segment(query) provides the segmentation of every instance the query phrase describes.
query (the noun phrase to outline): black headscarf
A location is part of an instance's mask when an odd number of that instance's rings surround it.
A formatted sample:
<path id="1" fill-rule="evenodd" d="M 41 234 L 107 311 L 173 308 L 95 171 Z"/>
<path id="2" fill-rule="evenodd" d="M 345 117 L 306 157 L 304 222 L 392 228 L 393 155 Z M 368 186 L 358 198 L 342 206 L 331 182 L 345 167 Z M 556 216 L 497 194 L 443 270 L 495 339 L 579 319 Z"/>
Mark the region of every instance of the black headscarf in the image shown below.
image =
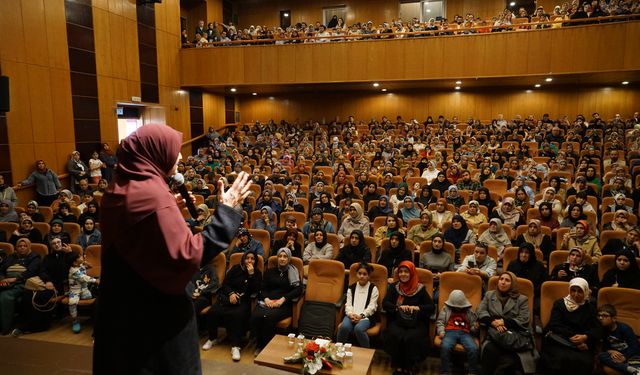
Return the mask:
<path id="1" fill-rule="evenodd" d="M 444 236 L 447 242 L 452 243 L 456 249 L 459 249 L 465 239 L 466 239 L 469 229 L 465 219 L 461 215 L 457 214 L 451 220 L 459 220 L 462 224 L 461 228 L 457 230 L 452 225 L 445 231 Z"/>

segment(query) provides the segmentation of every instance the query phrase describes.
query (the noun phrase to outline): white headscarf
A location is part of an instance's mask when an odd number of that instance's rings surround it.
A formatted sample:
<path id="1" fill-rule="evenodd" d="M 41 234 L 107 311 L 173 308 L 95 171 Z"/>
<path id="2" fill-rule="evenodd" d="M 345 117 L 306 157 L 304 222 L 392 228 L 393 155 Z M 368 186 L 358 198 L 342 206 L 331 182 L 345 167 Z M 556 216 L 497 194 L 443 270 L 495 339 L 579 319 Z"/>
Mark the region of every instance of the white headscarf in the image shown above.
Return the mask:
<path id="1" fill-rule="evenodd" d="M 572 287 L 576 286 L 580 287 L 584 293 L 584 297 L 583 302 L 579 303 L 572 299 L 571 293 L 564 297 L 564 302 L 565 306 L 570 313 L 576 310 L 582 305 L 589 299 L 590 291 L 588 283 L 585 279 L 580 277 L 577 277 L 570 280 L 569 291 Z"/>

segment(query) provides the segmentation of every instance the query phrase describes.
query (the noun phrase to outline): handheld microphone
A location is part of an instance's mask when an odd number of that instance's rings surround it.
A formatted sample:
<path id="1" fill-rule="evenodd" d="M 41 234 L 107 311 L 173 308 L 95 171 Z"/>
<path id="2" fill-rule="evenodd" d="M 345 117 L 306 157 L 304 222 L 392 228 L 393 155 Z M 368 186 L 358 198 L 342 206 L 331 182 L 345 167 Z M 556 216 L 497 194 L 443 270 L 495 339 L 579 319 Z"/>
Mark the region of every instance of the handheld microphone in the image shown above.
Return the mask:
<path id="1" fill-rule="evenodd" d="M 183 175 L 181 173 L 177 173 L 172 176 L 172 185 L 178 189 L 178 191 L 186 203 L 186 206 L 189 212 L 193 219 L 197 219 L 198 215 L 196 208 L 184 184 L 185 180 Z"/>

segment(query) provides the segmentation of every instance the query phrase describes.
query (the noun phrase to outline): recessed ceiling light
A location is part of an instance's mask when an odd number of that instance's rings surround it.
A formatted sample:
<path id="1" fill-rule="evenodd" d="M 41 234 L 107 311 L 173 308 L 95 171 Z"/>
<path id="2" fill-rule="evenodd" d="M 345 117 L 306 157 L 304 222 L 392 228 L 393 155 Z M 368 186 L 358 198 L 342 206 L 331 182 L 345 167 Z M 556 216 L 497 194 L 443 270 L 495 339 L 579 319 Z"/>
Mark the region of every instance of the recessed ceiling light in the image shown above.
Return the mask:
<path id="1" fill-rule="evenodd" d="M 624 81 L 623 80 L 622 85 L 628 85 L 629 83 L 629 81 Z"/>
<path id="2" fill-rule="evenodd" d="M 537 88 L 541 87 L 541 84 L 535 84 L 534 87 Z"/>
<path id="3" fill-rule="evenodd" d="M 252 93 L 253 96 L 257 96 L 257 93 L 255 92 Z"/>
<path id="4" fill-rule="evenodd" d="M 553 80 L 553 78 L 549 77 L 550 78 L 546 78 L 545 81 L 548 82 L 552 82 Z"/>
<path id="5" fill-rule="evenodd" d="M 458 80 L 459 81 L 454 82 L 457 84 L 455 85 L 460 85 L 462 82 Z"/>
<path id="6" fill-rule="evenodd" d="M 375 82 L 377 83 L 373 83 L 373 87 L 378 87 L 379 85 L 379 83 Z"/>
<path id="7" fill-rule="evenodd" d="M 230 91 L 232 92 L 236 92 L 237 91 L 236 88 L 231 88 Z"/>
<path id="8" fill-rule="evenodd" d="M 384 88 L 380 90 L 383 92 L 387 92 L 387 90 L 388 89 Z"/>
<path id="9" fill-rule="evenodd" d="M 462 88 L 460 86 L 456 86 L 455 89 L 455 90 L 459 90 Z"/>
<path id="10" fill-rule="evenodd" d="M 512 7 L 516 5 L 516 3 L 517 2 L 514 1 L 510 2 L 510 6 L 512 6 Z"/>

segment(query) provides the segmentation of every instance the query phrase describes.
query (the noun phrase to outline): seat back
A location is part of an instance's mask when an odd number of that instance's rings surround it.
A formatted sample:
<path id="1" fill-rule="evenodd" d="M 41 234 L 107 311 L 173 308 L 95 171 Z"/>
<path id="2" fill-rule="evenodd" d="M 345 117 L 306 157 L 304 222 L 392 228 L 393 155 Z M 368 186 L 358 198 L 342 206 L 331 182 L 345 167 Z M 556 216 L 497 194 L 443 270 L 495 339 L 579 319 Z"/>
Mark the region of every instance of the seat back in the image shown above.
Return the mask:
<path id="1" fill-rule="evenodd" d="M 0 222 L 0 231 L 4 231 L 6 236 L 7 241 L 10 238 L 14 231 L 16 231 L 19 227 L 20 226 L 16 223 L 10 222 Z"/>
<path id="2" fill-rule="evenodd" d="M 40 255 L 41 258 L 47 255 L 48 253 L 48 249 L 47 245 L 35 243 L 32 243 L 31 245 L 31 249 L 34 253 L 35 252 Z"/>
<path id="3" fill-rule="evenodd" d="M 606 287 L 600 289 L 598 295 L 598 306 L 606 304 L 610 304 L 615 306 L 617 313 L 617 319 L 622 322 L 628 324 L 637 335 L 640 330 L 640 319 L 637 318 L 640 316 L 640 303 L 637 302 L 640 300 L 640 290 L 614 287 Z"/>
<path id="4" fill-rule="evenodd" d="M 50 224 L 43 222 L 33 222 L 33 227 L 36 229 L 44 236 L 48 233 L 50 232 Z"/>
<path id="5" fill-rule="evenodd" d="M 610 239 L 619 239 L 623 241 L 626 239 L 626 231 L 608 230 L 603 230 L 600 234 L 599 246 L 602 249 Z"/>
<path id="6" fill-rule="evenodd" d="M 85 250 L 85 261 L 89 263 L 92 267 L 87 270 L 87 275 L 94 277 L 99 277 L 101 273 L 101 245 L 89 245 Z"/>
<path id="7" fill-rule="evenodd" d="M 478 276 L 460 272 L 445 272 L 440 275 L 440 282 L 438 302 L 438 312 L 441 310 L 451 291 L 458 289 L 464 292 L 466 297 L 472 305 L 474 310 L 475 310 L 480 303 L 482 298 L 482 294 L 483 280 Z"/>
<path id="8" fill-rule="evenodd" d="M 540 311 L 540 316 L 542 327 L 546 327 L 549 321 L 552 307 L 555 301 L 569 294 L 569 282 L 561 281 L 547 281 L 542 284 L 541 288 Z"/>
<path id="9" fill-rule="evenodd" d="M 305 294 L 305 300 L 310 301 L 317 301 L 322 302 L 335 303 L 339 300 L 343 293 L 344 287 L 344 266 L 342 262 L 324 259 L 313 259 L 309 264 L 309 268 L 307 282 L 307 288 Z"/>
<path id="10" fill-rule="evenodd" d="M 568 250 L 555 250 L 550 253 L 549 258 L 549 273 L 550 275 L 555 266 L 566 262 L 568 258 L 569 252 Z M 592 264 L 592 260 L 590 255 L 585 254 L 585 264 Z"/>
<path id="11" fill-rule="evenodd" d="M 220 286 L 223 283 L 226 271 L 226 257 L 224 253 L 225 252 L 221 252 L 208 263 L 213 266 L 214 272 L 215 272 Z"/>
<path id="12" fill-rule="evenodd" d="M 14 252 L 14 248 L 12 244 L 7 242 L 0 242 L 0 251 L 4 251 L 6 256 L 10 255 Z"/>
<path id="13" fill-rule="evenodd" d="M 378 254 L 377 253 L 377 247 L 376 242 L 374 237 L 365 235 L 365 243 L 371 254 L 371 262 L 375 262 L 377 259 Z"/>
<path id="14" fill-rule="evenodd" d="M 72 243 L 76 243 L 81 232 L 81 228 L 79 224 L 75 223 L 67 222 L 65 222 L 63 227 L 63 231 L 68 233 L 70 236 Z"/>
<path id="15" fill-rule="evenodd" d="M 252 236 L 255 240 L 260 241 L 263 247 L 265 256 L 269 256 L 270 255 L 271 245 L 271 241 L 270 234 L 267 230 L 261 229 L 249 229 L 249 231 Z"/>

